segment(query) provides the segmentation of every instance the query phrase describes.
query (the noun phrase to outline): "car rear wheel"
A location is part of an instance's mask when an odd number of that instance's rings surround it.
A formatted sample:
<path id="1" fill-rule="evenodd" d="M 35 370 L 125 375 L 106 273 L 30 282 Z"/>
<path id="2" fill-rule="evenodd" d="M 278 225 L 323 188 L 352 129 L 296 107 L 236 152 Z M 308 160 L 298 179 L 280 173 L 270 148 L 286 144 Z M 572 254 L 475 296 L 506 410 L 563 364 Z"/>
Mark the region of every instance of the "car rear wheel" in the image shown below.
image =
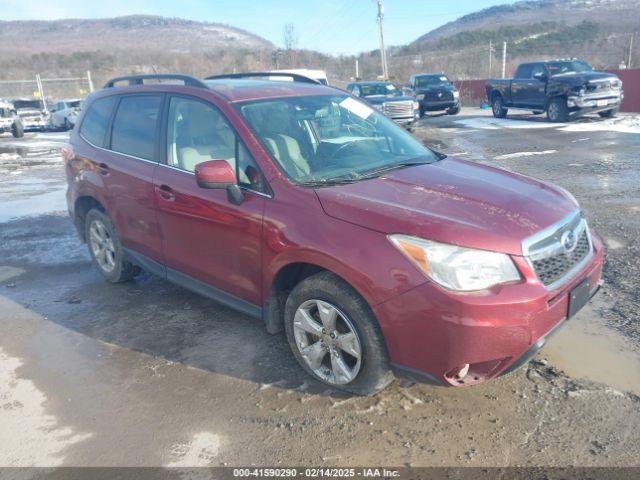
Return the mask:
<path id="1" fill-rule="evenodd" d="M 285 328 L 289 344 L 295 357 L 305 371 L 318 380 L 332 387 L 360 395 L 372 395 L 385 388 L 394 378 L 389 366 L 385 344 L 377 322 L 367 303 L 346 282 L 329 272 L 321 272 L 305 279 L 294 288 L 287 299 L 285 310 Z"/>
<path id="2" fill-rule="evenodd" d="M 549 101 L 547 108 L 547 117 L 550 122 L 566 122 L 568 119 L 568 110 L 567 106 L 566 99 L 559 97 L 555 97 Z"/>
<path id="3" fill-rule="evenodd" d="M 503 99 L 500 95 L 496 95 L 493 99 L 492 104 L 492 108 L 493 116 L 497 118 L 504 118 L 507 116 L 508 110 L 504 105 Z"/>
<path id="4" fill-rule="evenodd" d="M 118 283 L 127 281 L 134 277 L 141 269 L 124 259 L 122 246 L 116 233 L 115 228 L 109 217 L 101 211 L 96 209 L 92 209 L 87 213 L 85 221 L 85 238 L 86 238 L 93 264 L 108 281 L 112 283 Z"/>
<path id="5" fill-rule="evenodd" d="M 616 116 L 619 111 L 619 108 L 615 108 L 613 109 L 612 109 L 600 112 L 597 114 L 602 118 L 611 118 Z"/>

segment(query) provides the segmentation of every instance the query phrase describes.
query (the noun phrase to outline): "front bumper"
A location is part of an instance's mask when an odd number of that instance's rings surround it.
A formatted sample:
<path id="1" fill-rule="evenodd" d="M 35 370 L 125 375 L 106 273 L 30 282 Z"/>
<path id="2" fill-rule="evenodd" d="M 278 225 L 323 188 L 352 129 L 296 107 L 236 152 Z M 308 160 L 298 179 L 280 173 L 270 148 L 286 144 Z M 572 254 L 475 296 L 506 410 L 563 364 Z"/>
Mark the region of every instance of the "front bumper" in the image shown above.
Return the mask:
<path id="1" fill-rule="evenodd" d="M 569 292 L 585 278 L 589 278 L 590 285 L 598 285 L 601 275 L 603 256 L 603 245 L 596 235 L 592 235 L 594 254 L 589 262 L 569 280 L 552 291 L 547 290 L 527 268 L 526 260 L 517 256 L 516 261 L 525 278 L 517 283 L 493 287 L 489 291 L 467 294 L 448 291 L 429 281 L 401 295 L 376 306 L 374 310 L 382 329 L 393 368 L 397 374 L 430 383 L 457 386 L 477 384 L 499 375 L 526 362 L 533 349 L 537 351 L 549 333 L 567 318 Z M 469 365 L 469 371 L 462 381 L 454 376 L 465 365 Z"/>
<path id="2" fill-rule="evenodd" d="M 427 111 L 434 111 L 451 109 L 459 107 L 459 99 L 453 99 L 455 100 L 437 101 L 419 100 L 420 110 Z"/>
<path id="3" fill-rule="evenodd" d="M 572 111 L 578 111 L 582 112 L 586 111 L 591 112 L 608 110 L 610 109 L 619 107 L 624 97 L 623 91 L 617 92 L 597 93 L 586 95 L 570 95 L 567 99 L 567 107 Z"/>
<path id="4" fill-rule="evenodd" d="M 47 122 L 43 120 L 41 121 L 32 121 L 24 120 L 23 118 L 22 122 L 24 131 L 44 131 L 47 127 Z"/>

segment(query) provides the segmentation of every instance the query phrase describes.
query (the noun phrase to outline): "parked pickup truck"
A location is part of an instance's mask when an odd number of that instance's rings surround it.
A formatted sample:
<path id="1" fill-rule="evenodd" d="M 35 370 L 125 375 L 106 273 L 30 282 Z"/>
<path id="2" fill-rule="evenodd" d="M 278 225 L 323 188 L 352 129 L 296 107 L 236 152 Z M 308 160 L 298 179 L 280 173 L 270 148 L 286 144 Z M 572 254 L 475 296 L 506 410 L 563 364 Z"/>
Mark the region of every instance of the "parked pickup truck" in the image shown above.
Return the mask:
<path id="1" fill-rule="evenodd" d="M 616 75 L 603 72 L 596 72 L 584 61 L 572 59 L 573 60 L 556 60 L 521 64 L 517 69 L 513 79 L 488 80 L 486 84 L 487 97 L 492 107 L 493 115 L 498 118 L 505 118 L 509 108 L 531 110 L 536 114 L 546 112 L 548 120 L 552 122 L 563 122 L 591 112 L 597 112 L 602 118 L 613 117 L 618 111 L 623 98 L 622 82 Z"/>

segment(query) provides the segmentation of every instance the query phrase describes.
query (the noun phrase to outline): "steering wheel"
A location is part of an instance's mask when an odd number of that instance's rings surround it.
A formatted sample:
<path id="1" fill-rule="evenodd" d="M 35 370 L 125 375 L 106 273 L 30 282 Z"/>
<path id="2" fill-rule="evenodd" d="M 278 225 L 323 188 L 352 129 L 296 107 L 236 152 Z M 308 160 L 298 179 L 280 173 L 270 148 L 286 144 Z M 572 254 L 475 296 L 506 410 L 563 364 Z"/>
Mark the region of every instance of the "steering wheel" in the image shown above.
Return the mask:
<path id="1" fill-rule="evenodd" d="M 338 157 L 338 154 L 344 153 L 347 149 L 352 148 L 356 146 L 357 140 L 351 140 L 344 143 L 333 152 L 331 154 L 327 159 L 327 162 L 331 162 L 333 160 L 337 157 Z"/>

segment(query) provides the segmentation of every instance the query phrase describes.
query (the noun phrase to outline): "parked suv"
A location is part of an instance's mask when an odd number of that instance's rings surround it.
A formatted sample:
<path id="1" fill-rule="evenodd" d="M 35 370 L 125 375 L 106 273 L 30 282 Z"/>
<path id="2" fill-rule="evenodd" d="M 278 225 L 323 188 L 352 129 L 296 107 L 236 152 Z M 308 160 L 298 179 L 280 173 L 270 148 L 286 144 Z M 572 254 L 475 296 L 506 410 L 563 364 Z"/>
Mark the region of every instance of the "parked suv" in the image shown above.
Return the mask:
<path id="1" fill-rule="evenodd" d="M 289 82 L 241 78 L 238 74 L 201 80 L 186 76 L 142 76 L 111 80 L 105 88 L 89 96 L 64 152 L 69 211 L 98 271 L 110 282 L 130 280 L 142 268 L 265 322 L 268 332 L 284 330 L 296 360 L 316 380 L 359 394 L 372 394 L 386 386 L 398 374 L 442 385 L 473 385 L 515 369 L 529 359 L 565 320 L 575 314 L 598 288 L 603 258 L 603 243 L 590 231 L 573 197 L 564 190 L 521 175 L 440 154 L 429 149 L 375 109 L 344 92 L 307 79 Z M 143 84 L 148 79 L 172 79 L 172 83 Z"/>
<path id="2" fill-rule="evenodd" d="M 13 104 L 4 100 L 0 99 L 0 134 L 7 132 L 11 132 L 14 138 L 20 138 L 24 136 L 24 129 L 20 118 L 17 114 Z"/>

